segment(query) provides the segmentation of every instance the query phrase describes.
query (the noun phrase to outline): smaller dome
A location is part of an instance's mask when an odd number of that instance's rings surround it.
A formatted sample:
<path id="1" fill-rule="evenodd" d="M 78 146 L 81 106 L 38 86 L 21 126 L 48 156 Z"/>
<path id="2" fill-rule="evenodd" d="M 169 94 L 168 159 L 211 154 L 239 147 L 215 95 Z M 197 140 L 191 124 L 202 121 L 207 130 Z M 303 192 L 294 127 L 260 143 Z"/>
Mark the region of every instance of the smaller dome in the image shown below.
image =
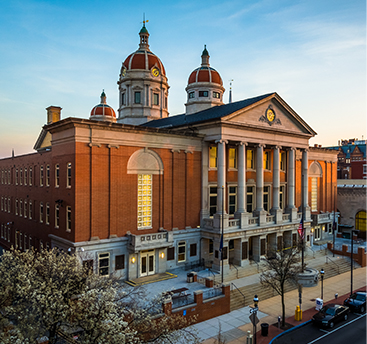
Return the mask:
<path id="1" fill-rule="evenodd" d="M 116 116 L 115 112 L 112 107 L 109 106 L 106 102 L 106 95 L 104 91 L 104 89 L 101 95 L 101 103 L 95 106 L 91 111 L 90 118 L 91 120 L 108 121 L 116 122 Z"/>
<path id="2" fill-rule="evenodd" d="M 220 75 L 214 68 L 210 67 L 199 67 L 192 72 L 189 77 L 188 84 L 189 85 L 194 83 L 203 82 L 215 83 L 220 85 L 222 86 L 223 84 L 222 79 Z"/>

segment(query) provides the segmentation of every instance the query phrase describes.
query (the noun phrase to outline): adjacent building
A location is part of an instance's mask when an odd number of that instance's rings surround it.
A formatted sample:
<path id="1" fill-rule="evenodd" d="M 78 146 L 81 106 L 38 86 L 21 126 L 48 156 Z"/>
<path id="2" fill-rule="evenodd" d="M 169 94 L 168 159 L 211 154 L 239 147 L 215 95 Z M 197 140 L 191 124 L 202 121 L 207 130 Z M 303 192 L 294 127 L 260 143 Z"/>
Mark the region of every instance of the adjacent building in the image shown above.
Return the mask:
<path id="1" fill-rule="evenodd" d="M 220 271 L 222 254 L 225 271 L 233 264 L 241 267 L 258 260 L 269 250 L 290 247 L 299 240 L 298 228 L 302 217 L 305 230 L 304 239 L 308 245 L 331 236 L 336 198 L 337 154 L 335 150 L 309 146 L 309 140 L 317 133 L 275 92 L 225 104 L 223 100 L 224 87 L 220 74 L 209 63 L 209 53 L 205 46 L 201 59 L 201 65 L 188 76 L 186 113 L 170 117 L 168 111 L 168 79 L 162 62 L 149 48 L 149 34 L 144 24 L 140 32 L 140 47 L 125 59 L 121 68 L 118 83 L 120 97 L 117 114 L 107 103 L 107 95 L 102 91 L 100 103 L 91 110 L 89 118 L 61 118 L 61 107 L 47 107 L 47 124 L 43 127 L 34 147 L 36 153 L 0 159 L 1 232 L 0 245 L 7 249 L 13 246 L 23 250 L 33 247 L 57 247 L 74 252 L 97 273 L 104 275 L 115 273 L 123 279 L 131 279 L 180 268 L 190 263 L 198 263 Z"/>

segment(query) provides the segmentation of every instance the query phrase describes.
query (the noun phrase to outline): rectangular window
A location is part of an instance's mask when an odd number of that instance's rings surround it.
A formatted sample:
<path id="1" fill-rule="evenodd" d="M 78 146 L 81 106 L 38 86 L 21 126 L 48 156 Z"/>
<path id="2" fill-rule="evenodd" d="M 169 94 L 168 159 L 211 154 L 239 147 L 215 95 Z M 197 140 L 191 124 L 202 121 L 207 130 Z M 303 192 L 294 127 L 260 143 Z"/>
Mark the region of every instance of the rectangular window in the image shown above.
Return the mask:
<path id="1" fill-rule="evenodd" d="M 148 174 L 139 174 L 138 177 L 138 227 L 139 229 L 152 227 L 152 175 Z"/>
<path id="2" fill-rule="evenodd" d="M 2 210 L 4 210 L 6 213 L 7 209 L 7 198 L 5 197 L 4 201 L 2 196 L 2 198 L 3 205 Z"/>
<path id="3" fill-rule="evenodd" d="M 55 167 L 55 187 L 59 187 L 59 176 L 60 172 L 59 169 L 59 164 L 56 164 Z"/>
<path id="4" fill-rule="evenodd" d="M 19 205 L 19 216 L 22 216 L 22 212 L 23 204 L 22 200 L 20 200 Z"/>
<path id="5" fill-rule="evenodd" d="M 50 186 L 50 166 L 48 165 L 46 165 L 46 186 Z"/>
<path id="6" fill-rule="evenodd" d="M 141 92 L 139 91 L 140 92 L 135 92 L 134 95 L 134 103 L 136 104 L 140 104 L 141 102 Z"/>
<path id="7" fill-rule="evenodd" d="M 66 231 L 70 232 L 72 228 L 71 211 L 71 207 L 69 206 L 67 206 L 66 211 Z"/>
<path id="8" fill-rule="evenodd" d="M 39 215 L 40 223 L 43 223 L 43 215 L 44 211 L 43 202 L 40 202 L 40 213 Z"/>
<path id="9" fill-rule="evenodd" d="M 11 184 L 11 173 L 12 175 L 11 171 L 12 173 L 11 169 L 9 169 L 8 174 L 8 184 Z"/>
<path id="10" fill-rule="evenodd" d="M 280 155 L 280 169 L 281 171 L 285 171 L 286 169 L 286 154 L 285 152 L 281 152 Z"/>
<path id="11" fill-rule="evenodd" d="M 12 199 L 8 198 L 8 213 L 12 212 L 11 211 L 11 200 Z"/>
<path id="12" fill-rule="evenodd" d="M 126 97 L 125 93 L 122 93 L 121 96 L 121 105 L 126 105 Z"/>
<path id="13" fill-rule="evenodd" d="M 46 208 L 45 221 L 47 225 L 49 224 L 50 212 L 50 208 L 49 203 L 46 203 Z"/>
<path id="14" fill-rule="evenodd" d="M 254 164 L 254 151 L 251 149 L 247 149 L 246 153 L 247 159 L 247 163 L 246 168 L 249 169 L 254 169 L 255 165 Z"/>
<path id="15" fill-rule="evenodd" d="M 18 207 L 18 201 L 16 198 L 15 205 L 15 214 L 18 215 L 19 214 Z"/>
<path id="16" fill-rule="evenodd" d="M 312 212 L 316 212 L 318 209 L 318 200 L 317 177 L 313 177 L 312 179 L 311 177 L 311 210 Z"/>
<path id="17" fill-rule="evenodd" d="M 243 260 L 248 258 L 247 247 L 248 247 L 248 243 L 246 242 L 242 242 L 242 260 Z"/>
<path id="18" fill-rule="evenodd" d="M 24 202 L 24 218 L 27 218 L 27 207 L 28 205 L 26 199 Z"/>
<path id="19" fill-rule="evenodd" d="M 284 200 L 285 193 L 284 192 L 285 188 L 284 184 L 283 186 L 280 186 L 279 195 L 279 205 L 280 209 L 282 209 L 283 211 L 285 203 Z"/>
<path id="20" fill-rule="evenodd" d="M 3 212 L 4 208 L 4 199 L 5 198 L 1 197 L 1 209 Z"/>
<path id="21" fill-rule="evenodd" d="M 195 92 L 189 92 L 188 96 L 190 98 L 188 99 L 193 99 L 195 96 Z"/>
<path id="22" fill-rule="evenodd" d="M 24 170 L 24 185 L 27 185 L 28 177 L 28 171 L 26 167 Z"/>
<path id="23" fill-rule="evenodd" d="M 16 169 L 15 178 L 16 185 L 18 185 L 18 169 Z"/>
<path id="24" fill-rule="evenodd" d="M 44 176 L 44 172 L 43 165 L 41 165 L 40 168 L 40 186 L 43 186 L 44 180 L 43 181 Z"/>
<path id="25" fill-rule="evenodd" d="M 228 200 L 229 214 L 233 215 L 236 212 L 237 208 L 237 187 L 235 186 L 230 186 L 228 190 Z"/>
<path id="26" fill-rule="evenodd" d="M 71 163 L 68 163 L 67 166 L 67 188 L 70 188 L 71 186 L 71 173 L 72 175 L 71 167 Z"/>
<path id="27" fill-rule="evenodd" d="M 115 256 L 115 270 L 120 270 L 125 269 L 125 255 L 117 255 L 119 256 Z"/>
<path id="28" fill-rule="evenodd" d="M 19 184 L 22 185 L 23 181 L 23 170 L 21 167 L 20 172 Z"/>
<path id="29" fill-rule="evenodd" d="M 209 194 L 210 212 L 210 216 L 212 216 L 216 213 L 217 205 L 217 187 L 215 186 L 211 186 L 209 190 L 210 193 Z"/>
<path id="30" fill-rule="evenodd" d="M 159 94 L 157 93 L 153 93 L 153 105 L 159 105 Z"/>
<path id="31" fill-rule="evenodd" d="M 217 168 L 217 147 L 215 146 L 210 146 L 209 149 L 209 168 Z"/>
<path id="32" fill-rule="evenodd" d="M 55 228 L 59 228 L 59 221 L 60 207 L 57 203 L 55 206 Z"/>
<path id="33" fill-rule="evenodd" d="M 265 211 L 269 212 L 270 210 L 270 187 L 268 186 L 264 186 L 263 189 L 263 207 Z"/>
<path id="34" fill-rule="evenodd" d="M 268 151 L 266 151 L 264 152 L 263 161 L 264 168 L 265 170 L 269 170 L 271 169 L 270 166 L 270 154 L 272 154 Z"/>
<path id="35" fill-rule="evenodd" d="M 247 194 L 246 198 L 247 202 L 247 212 L 252 213 L 254 210 L 254 187 L 252 186 L 248 186 L 247 189 Z"/>
<path id="36" fill-rule="evenodd" d="M 171 248 L 167 248 L 167 261 L 170 261 L 175 259 L 175 248 L 173 247 L 169 247 Z"/>
<path id="37" fill-rule="evenodd" d="M 214 243 L 212 239 L 209 239 L 209 254 L 213 254 L 214 250 Z"/>
<path id="38" fill-rule="evenodd" d="M 220 93 L 219 92 L 215 92 L 214 90 L 213 94 L 213 98 L 220 99 Z"/>
<path id="39" fill-rule="evenodd" d="M 29 185 L 32 186 L 33 182 L 33 170 L 31 167 L 29 170 Z"/>
<path id="40" fill-rule="evenodd" d="M 98 256 L 98 269 L 99 275 L 104 276 L 108 276 L 109 274 L 110 257 L 110 253 L 100 253 Z"/>
<path id="41" fill-rule="evenodd" d="M 182 241 L 178 243 L 178 262 L 184 262 L 186 259 L 186 242 L 184 241 Z"/>
<path id="42" fill-rule="evenodd" d="M 208 97 L 208 91 L 199 91 L 199 97 Z"/>
<path id="43" fill-rule="evenodd" d="M 237 152 L 236 148 L 229 148 L 229 153 L 228 151 L 229 157 L 229 161 L 228 165 L 229 169 L 236 169 L 237 167 Z"/>
<path id="44" fill-rule="evenodd" d="M 191 244 L 190 245 L 190 257 L 193 257 L 197 255 L 197 244 L 195 243 Z"/>
<path id="45" fill-rule="evenodd" d="M 33 211 L 33 205 L 31 199 L 29 202 L 29 219 L 32 219 L 33 213 L 32 215 Z"/>

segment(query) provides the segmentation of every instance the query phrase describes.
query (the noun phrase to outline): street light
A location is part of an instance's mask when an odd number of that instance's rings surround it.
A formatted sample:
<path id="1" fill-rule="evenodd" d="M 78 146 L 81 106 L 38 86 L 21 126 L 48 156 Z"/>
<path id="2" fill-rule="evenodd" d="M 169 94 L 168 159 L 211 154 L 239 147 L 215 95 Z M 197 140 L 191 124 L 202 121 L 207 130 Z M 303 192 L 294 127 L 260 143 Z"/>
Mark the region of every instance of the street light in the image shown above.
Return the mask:
<path id="1" fill-rule="evenodd" d="M 322 268 L 320 272 L 321 276 L 321 298 L 323 301 L 323 283 L 324 275 L 324 271 Z"/>
<path id="2" fill-rule="evenodd" d="M 258 309 L 258 304 L 259 300 L 257 295 L 255 295 L 253 300 L 254 302 L 253 315 L 254 313 L 254 323 L 253 321 L 254 327 L 254 344 L 256 344 L 256 331 L 257 333 L 256 329 L 257 325 L 256 327 L 256 317 Z"/>
<path id="3" fill-rule="evenodd" d="M 354 242 L 353 238 L 353 234 L 359 232 L 359 230 L 351 229 L 351 295 L 353 292 L 353 265 L 354 261 L 353 256 L 354 252 L 353 243 Z"/>

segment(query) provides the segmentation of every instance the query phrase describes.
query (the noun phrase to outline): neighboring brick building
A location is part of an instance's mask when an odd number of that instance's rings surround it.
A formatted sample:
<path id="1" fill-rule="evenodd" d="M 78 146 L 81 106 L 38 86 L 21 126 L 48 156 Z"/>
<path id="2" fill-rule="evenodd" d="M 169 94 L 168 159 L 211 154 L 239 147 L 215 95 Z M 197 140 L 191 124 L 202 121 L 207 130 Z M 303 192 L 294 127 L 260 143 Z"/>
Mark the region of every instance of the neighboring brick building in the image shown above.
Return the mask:
<path id="1" fill-rule="evenodd" d="M 338 179 L 367 179 L 367 171 L 366 148 L 366 140 L 351 139 L 347 140 L 343 140 L 339 141 L 339 146 L 327 147 L 329 149 L 338 150 Z"/>
<path id="2" fill-rule="evenodd" d="M 55 246 L 76 252 L 82 260 L 93 264 L 95 271 L 103 275 L 115 272 L 120 278 L 135 278 L 182 267 L 191 262 L 205 262 L 220 271 L 220 248 L 222 224 L 224 233 L 223 242 L 224 269 L 228 269 L 229 264 L 244 266 L 251 260 L 259 261 L 268 249 L 291 246 L 298 237 L 297 231 L 303 211 L 307 244 L 311 242 L 310 235 L 319 240 L 330 236 L 336 197 L 337 160 L 335 151 L 317 147 L 309 147 L 309 139 L 317 134 L 276 92 L 223 105 L 223 86 L 219 73 L 209 65 L 209 52 L 204 48 L 201 66 L 190 74 L 187 89 L 187 114 L 168 117 L 167 101 L 169 85 L 162 62 L 149 50 L 148 33 L 144 25 L 140 33 L 140 49 L 127 57 L 122 66 L 119 81 L 120 101 L 117 120 L 114 109 L 107 105 L 105 92 L 101 96 L 101 103 L 92 109 L 89 119 L 73 118 L 61 119 L 61 107 L 47 107 L 47 124 L 43 127 L 35 146 L 36 153 L 0 160 L 1 232 L 0 245 L 6 248 L 13 246 L 23 249 Z"/>

